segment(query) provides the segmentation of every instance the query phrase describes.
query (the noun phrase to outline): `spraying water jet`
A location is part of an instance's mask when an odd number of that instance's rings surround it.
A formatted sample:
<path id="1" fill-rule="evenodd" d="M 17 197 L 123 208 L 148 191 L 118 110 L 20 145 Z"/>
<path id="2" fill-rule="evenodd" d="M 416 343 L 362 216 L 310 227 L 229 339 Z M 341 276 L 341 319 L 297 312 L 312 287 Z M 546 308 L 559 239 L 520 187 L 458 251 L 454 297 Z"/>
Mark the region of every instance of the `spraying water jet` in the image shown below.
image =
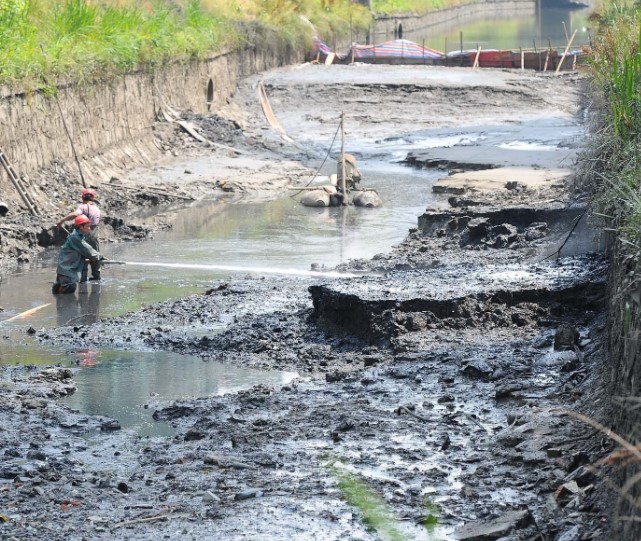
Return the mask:
<path id="1" fill-rule="evenodd" d="M 145 262 L 123 261 L 117 261 L 106 259 L 102 264 L 110 264 L 151 267 L 199 270 L 225 271 L 234 272 L 247 272 L 261 274 L 288 275 L 289 276 L 309 276 L 327 278 L 354 278 L 361 275 L 351 273 L 346 273 L 335 271 L 325 271 L 290 269 L 286 269 L 270 267 L 248 267 L 228 265 L 195 264 L 177 263 Z"/>

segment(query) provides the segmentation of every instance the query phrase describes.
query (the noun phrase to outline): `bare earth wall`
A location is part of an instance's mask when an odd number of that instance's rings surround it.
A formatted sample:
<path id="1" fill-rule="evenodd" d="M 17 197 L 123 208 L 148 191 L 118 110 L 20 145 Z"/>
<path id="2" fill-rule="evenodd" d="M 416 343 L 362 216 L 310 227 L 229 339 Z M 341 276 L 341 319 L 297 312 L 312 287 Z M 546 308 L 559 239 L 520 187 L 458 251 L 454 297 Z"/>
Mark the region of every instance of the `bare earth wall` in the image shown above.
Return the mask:
<path id="1" fill-rule="evenodd" d="M 44 210 L 55 202 L 38 186 L 37 173 L 58 161 L 75 164 L 67 128 L 82 164 L 84 176 L 89 184 L 98 184 L 116 176 L 128 167 L 151 163 L 163 153 L 155 146 L 152 127 L 157 116 L 165 111 L 189 109 L 198 114 L 221 109 L 233 94 L 240 79 L 271 68 L 301 61 L 303 55 L 274 37 L 262 43 L 215 55 L 205 60 L 171 64 L 151 70 L 134 72 L 111 80 L 97 81 L 92 84 L 67 84 L 59 86 L 58 96 L 51 96 L 40 90 L 25 92 L 0 86 L 0 147 L 18 175 L 25 178 L 26 188 Z M 0 167 L 0 200 L 23 206 L 19 195 L 13 187 L 6 172 Z"/>

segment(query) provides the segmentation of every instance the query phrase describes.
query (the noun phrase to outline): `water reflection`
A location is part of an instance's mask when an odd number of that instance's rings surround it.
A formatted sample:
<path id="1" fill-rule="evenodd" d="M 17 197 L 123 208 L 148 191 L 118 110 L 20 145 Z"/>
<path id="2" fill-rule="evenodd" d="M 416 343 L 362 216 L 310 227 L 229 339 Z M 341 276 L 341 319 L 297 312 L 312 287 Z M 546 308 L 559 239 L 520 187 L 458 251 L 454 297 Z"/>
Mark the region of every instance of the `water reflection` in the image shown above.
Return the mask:
<path id="1" fill-rule="evenodd" d="M 78 285 L 77 292 L 72 294 L 63 294 L 55 295 L 56 307 L 56 318 L 57 326 L 78 325 L 85 325 L 97 322 L 100 317 L 100 304 L 101 284 L 97 283 L 83 283 Z"/>
<path id="2" fill-rule="evenodd" d="M 484 20 L 454 19 L 414 32 L 405 32 L 405 39 L 445 52 L 480 48 L 487 49 L 540 49 L 564 47 L 576 30 L 576 35 L 571 45 L 578 47 L 590 44 L 590 25 L 588 19 L 591 9 L 571 9 L 543 8 L 539 6 L 531 11 L 518 13 L 506 10 L 482 15 Z M 382 40 L 384 36 L 377 36 L 378 41 Z"/>
<path id="3" fill-rule="evenodd" d="M 329 267 L 353 258 L 367 258 L 386 250 L 406 236 L 408 228 L 416 225 L 416 218 L 434 198 L 431 186 L 441 173 L 430 171 L 416 171 L 397 164 L 388 164 L 371 161 L 363 165 L 362 170 L 367 176 L 367 186 L 378 190 L 385 203 L 383 207 L 375 209 L 345 208 L 306 208 L 291 197 L 265 202 L 248 201 L 243 203 L 203 202 L 178 213 L 173 217 L 171 230 L 157 234 L 153 242 L 113 245 L 105 250 L 107 256 L 117 260 L 253 268 L 267 267 L 283 269 L 285 275 L 292 270 L 310 270 L 312 264 Z M 140 275 L 141 270 L 126 265 L 119 268 L 109 267 L 107 277 L 123 277 Z M 227 278 L 230 272 L 208 273 L 194 269 L 180 274 L 184 279 L 196 277 Z M 170 279 L 177 272 L 164 269 L 146 268 L 143 272 L 147 278 L 159 278 Z"/>
<path id="4" fill-rule="evenodd" d="M 173 431 L 162 423 L 155 422 L 152 417 L 154 411 L 176 400 L 187 397 L 220 395 L 237 391 L 258 384 L 279 385 L 291 382 L 298 374 L 291 372 L 263 371 L 235 366 L 225 362 L 207 361 L 195 357 L 166 352 L 135 352 L 101 351 L 87 349 L 78 352 L 74 363 L 82 368 L 74 376 L 79 390 L 73 395 L 64 399 L 66 405 L 89 414 L 102 415 L 116 418 L 124 428 L 135 428 L 137 433 L 145 435 L 168 435 Z"/>

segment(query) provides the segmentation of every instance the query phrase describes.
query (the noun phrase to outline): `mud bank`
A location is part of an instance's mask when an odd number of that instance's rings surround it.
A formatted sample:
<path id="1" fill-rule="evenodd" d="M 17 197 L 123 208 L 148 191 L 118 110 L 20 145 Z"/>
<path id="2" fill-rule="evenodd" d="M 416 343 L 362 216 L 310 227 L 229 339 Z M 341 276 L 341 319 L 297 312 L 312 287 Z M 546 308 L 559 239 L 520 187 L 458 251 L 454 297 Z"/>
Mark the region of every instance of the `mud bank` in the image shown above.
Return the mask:
<path id="1" fill-rule="evenodd" d="M 7 437 L 7 447 L 17 455 L 5 458 L 10 531 L 19 539 L 29 535 L 31 526 L 55 539 L 66 537 L 65 527 L 89 536 L 153 538 L 160 532 L 196 537 L 215 533 L 239 539 L 247 535 L 281 540 L 286 533 L 303 539 L 378 538 L 362 524 L 362 509 L 347 503 L 338 483 L 341 475 L 354 476 L 382 496 L 405 539 L 428 539 L 424 524 L 438 523 L 438 535 L 446 539 L 487 539 L 511 532 L 512 539 L 529 539 L 541 532 L 550 539 L 574 532 L 602 539 L 606 524 L 593 477 L 584 467 L 609 448 L 603 438 L 561 415 L 565 407 L 593 413 L 594 391 L 603 358 L 603 262 L 588 259 L 555 263 L 552 267 L 569 278 L 546 297 L 514 299 L 521 292 L 512 284 L 509 296 L 452 298 L 445 314 L 428 306 L 397 305 L 381 318 L 381 301 L 333 317 L 322 297 L 310 309 L 306 285 L 267 280 L 223 282 L 206 293 L 99 324 L 38 334 L 40 339 L 74 346 L 90 343 L 131 348 L 150 347 L 177 351 L 249 366 L 293 370 L 302 376 L 294 383 L 277 387 L 258 387 L 233 395 L 182 401 L 165 407 L 148 401 L 154 418 L 177 427 L 174 439 L 133 438 L 125 433 L 113 435 L 98 427 L 118 427 L 117 422 L 64 412 L 63 420 L 13 403 L 4 410 L 9 424 L 19 415 L 23 426 L 46 424 L 46 441 Z M 402 272 L 370 280 L 371 291 L 380 293 L 414 284 L 414 274 Z M 571 277 L 578 266 L 591 278 L 589 293 L 577 295 Z M 237 318 L 227 333 L 213 334 L 205 328 L 227 313 Z M 384 324 L 352 334 L 346 316 L 364 321 L 384 320 Z M 257 316 L 248 304 L 269 305 L 273 311 Z M 36 461 L 23 463 L 29 448 L 41 451 Z M 46 520 L 32 515 L 34 507 L 47 510 Z M 91 436 L 90 446 L 72 434 Z M 354 297 L 363 291 L 346 283 Z"/>
<path id="2" fill-rule="evenodd" d="M 83 184 L 97 188 L 106 218 L 103 234 L 104 240 L 128 240 L 145 238 L 155 229 L 169 226 L 143 220 L 149 206 L 166 206 L 212 195 L 222 178 L 216 175 L 195 179 L 201 186 L 188 188 L 179 185 L 145 186 L 144 191 L 131 179 L 131 171 L 138 167 L 149 168 L 198 148 L 201 153 L 208 148 L 222 156 L 239 156 L 245 151 L 254 152 L 255 148 L 243 149 L 243 140 L 238 141 L 240 149 L 226 145 L 240 127 L 225 119 L 234 115 L 225 111 L 240 79 L 272 67 L 301 61 L 302 54 L 292 49 L 281 37 L 263 29 L 246 29 L 249 46 L 218 54 L 201 62 L 171 63 L 150 71 L 143 70 L 113 79 L 95 81 L 91 84 L 61 83 L 54 95 L 46 89 L 0 88 L 0 144 L 0 149 L 20 180 L 21 190 L 14 185 L 4 168 L 0 168 L 0 192 L 8 211 L 0 220 L 0 270 L 28 262 L 43 248 L 60 243 L 66 233 L 55 228 L 55 223 L 77 204 Z M 217 110 L 221 115 L 202 127 L 204 133 L 196 133 L 189 123 L 191 114 L 202 114 Z M 36 212 L 30 214 L 25 199 L 32 202 Z"/>
<path id="3" fill-rule="evenodd" d="M 299 377 L 287 385 L 261 386 L 224 396 L 192 398 L 165 405 L 150 396 L 143 405 L 155 419 L 173 426 L 174 437 L 139 437 L 113 419 L 98 418 L 64 409 L 53 399 L 61 382 L 71 391 L 69 372 L 58 370 L 47 388 L 30 385 L 38 371 L 5 368 L 2 373 L 6 393 L 0 412 L 4 455 L 1 459 L 0 505 L 6 520 L 0 527 L 5 538 L 156 539 L 160 536 L 284 539 L 378 539 L 384 536 L 357 493 L 366 487 L 378 496 L 377 515 L 403 539 L 604 539 L 609 526 L 607 494 L 587 467 L 611 449 L 610 441 L 564 414 L 573 409 L 598 418 L 602 407 L 599 390 L 605 354 L 605 261 L 597 252 L 551 259 L 566 238 L 581 206 L 565 188 L 566 181 L 527 186 L 497 184 L 442 197 L 437 208 L 427 210 L 404 242 L 387 253 L 340 266 L 363 276 L 332 281 L 278 277 L 239 277 L 214 284 L 201 294 L 153 306 L 96 324 L 33 330 L 36 340 L 74 350 L 89 343 L 98 347 L 173 351 L 245 366 L 298 372 Z M 480 127 L 494 114 L 496 126 L 535 120 L 544 102 L 547 113 L 569 118 L 578 112 L 568 79 L 502 72 L 475 74 L 459 71 L 373 67 L 332 71 L 333 83 L 310 67 L 263 74 L 277 115 L 298 146 L 282 144 L 278 136 L 265 131 L 260 143 L 284 158 L 306 160 L 299 146 L 318 151 L 335 130 L 336 104 L 351 103 L 350 135 L 363 162 L 382 151 L 371 142 L 404 133 L 408 140 L 430 138 L 430 129 L 458 131 L 466 122 Z M 236 97 L 240 124 L 259 133 L 251 79 Z M 515 106 L 497 116 L 502 99 Z M 465 102 L 451 102 L 450 95 L 466 92 Z M 319 96 L 312 113 L 307 95 Z"/>

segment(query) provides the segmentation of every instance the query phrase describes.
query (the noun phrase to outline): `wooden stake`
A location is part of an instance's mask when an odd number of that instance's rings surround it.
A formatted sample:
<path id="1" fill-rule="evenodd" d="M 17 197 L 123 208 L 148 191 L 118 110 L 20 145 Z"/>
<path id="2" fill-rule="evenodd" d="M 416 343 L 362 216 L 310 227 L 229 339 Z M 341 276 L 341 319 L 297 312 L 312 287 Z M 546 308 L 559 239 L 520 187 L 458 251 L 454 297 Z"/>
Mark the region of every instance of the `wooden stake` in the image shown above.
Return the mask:
<path id="1" fill-rule="evenodd" d="M 40 214 L 36 205 L 35 201 L 28 192 L 22 183 L 20 179 L 4 154 L 0 148 L 0 162 L 5 170 L 10 180 L 18 192 L 28 209 L 32 215 L 38 215 Z"/>
<path id="2" fill-rule="evenodd" d="M 84 188 L 87 188 L 88 186 L 84 177 L 82 168 L 75 146 L 65 119 L 65 116 L 60 104 L 58 96 L 58 88 L 55 88 L 53 93 L 55 102 L 59 111 L 63 126 L 70 143 L 71 148 L 73 156 L 76 162 L 78 168 L 81 181 Z M 46 59 L 46 52 L 41 42 L 40 47 Z M 44 78 L 47 85 L 49 85 L 48 79 Z"/>
<path id="3" fill-rule="evenodd" d="M 559 63 L 556 69 L 556 74 L 558 74 L 560 70 L 564 60 L 575 37 L 577 32 L 577 30 L 575 30 L 566 47 Z"/>
<path id="4" fill-rule="evenodd" d="M 347 205 L 347 200 L 348 198 L 346 190 L 346 184 L 345 149 L 345 141 L 344 120 L 345 115 L 343 111 L 341 114 L 341 191 L 343 196 L 342 201 L 342 205 Z"/>
<path id="5" fill-rule="evenodd" d="M 475 58 L 473 66 L 473 70 L 474 69 L 478 68 L 480 52 L 481 52 L 481 46 L 478 46 L 477 52 Z"/>

